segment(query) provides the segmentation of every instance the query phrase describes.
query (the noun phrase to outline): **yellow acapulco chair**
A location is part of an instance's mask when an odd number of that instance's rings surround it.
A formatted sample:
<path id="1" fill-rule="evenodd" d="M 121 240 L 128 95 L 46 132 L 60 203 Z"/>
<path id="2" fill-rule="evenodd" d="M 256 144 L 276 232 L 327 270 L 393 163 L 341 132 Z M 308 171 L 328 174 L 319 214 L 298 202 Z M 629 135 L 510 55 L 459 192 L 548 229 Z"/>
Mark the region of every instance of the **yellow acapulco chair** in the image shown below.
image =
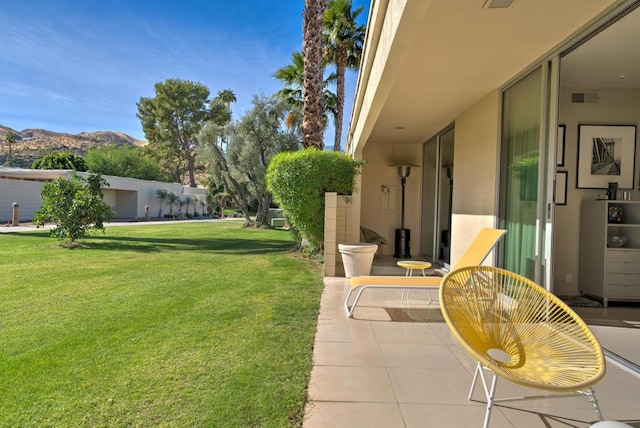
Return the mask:
<path id="1" fill-rule="evenodd" d="M 606 368 L 602 348 L 585 322 L 562 301 L 539 285 L 517 274 L 498 268 L 482 266 L 472 266 L 455 270 L 446 275 L 439 290 L 440 306 L 445 320 L 455 337 L 478 362 L 468 397 L 471 401 L 478 378 L 482 384 L 487 402 L 484 427 L 488 427 L 493 404 L 499 402 L 572 396 L 579 395 L 588 397 L 601 421 L 602 415 L 592 386 L 604 376 Z M 495 399 L 496 386 L 498 377 L 526 387 L 550 392 L 552 394 Z M 493 377 L 489 386 L 484 371 L 492 371 Z"/>

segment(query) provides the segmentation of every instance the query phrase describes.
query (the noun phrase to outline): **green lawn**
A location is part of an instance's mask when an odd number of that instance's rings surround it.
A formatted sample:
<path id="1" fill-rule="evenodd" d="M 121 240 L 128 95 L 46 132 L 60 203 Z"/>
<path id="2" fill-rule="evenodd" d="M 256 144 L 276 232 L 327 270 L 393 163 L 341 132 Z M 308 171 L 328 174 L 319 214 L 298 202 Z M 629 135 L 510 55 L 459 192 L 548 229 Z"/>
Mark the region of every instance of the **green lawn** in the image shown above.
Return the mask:
<path id="1" fill-rule="evenodd" d="M 99 233 L 82 241 L 82 248 L 64 249 L 44 231 L 0 235 L 0 427 L 73 427 L 280 427 L 301 425 L 322 283 L 321 269 L 311 261 L 295 257 L 291 235 L 286 231 L 242 229 L 241 222 L 180 223 L 107 228 L 105 236 Z"/>

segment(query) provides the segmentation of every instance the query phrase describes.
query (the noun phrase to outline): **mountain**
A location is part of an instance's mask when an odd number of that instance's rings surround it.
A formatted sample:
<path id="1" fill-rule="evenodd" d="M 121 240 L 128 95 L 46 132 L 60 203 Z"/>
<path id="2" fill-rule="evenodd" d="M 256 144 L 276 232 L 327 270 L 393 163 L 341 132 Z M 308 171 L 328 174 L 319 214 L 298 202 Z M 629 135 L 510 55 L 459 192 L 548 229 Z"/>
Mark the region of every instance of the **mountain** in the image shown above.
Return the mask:
<path id="1" fill-rule="evenodd" d="M 112 144 L 143 146 L 148 142 L 138 140 L 124 133 L 108 131 L 84 132 L 77 134 L 60 133 L 41 129 L 25 129 L 20 132 L 0 124 L 0 166 L 8 163 L 8 147 L 4 142 L 4 138 L 7 132 L 13 132 L 16 142 L 12 146 L 12 166 L 29 168 L 32 162 L 45 154 L 53 152 L 64 152 L 69 151 L 82 156 L 90 149 Z"/>

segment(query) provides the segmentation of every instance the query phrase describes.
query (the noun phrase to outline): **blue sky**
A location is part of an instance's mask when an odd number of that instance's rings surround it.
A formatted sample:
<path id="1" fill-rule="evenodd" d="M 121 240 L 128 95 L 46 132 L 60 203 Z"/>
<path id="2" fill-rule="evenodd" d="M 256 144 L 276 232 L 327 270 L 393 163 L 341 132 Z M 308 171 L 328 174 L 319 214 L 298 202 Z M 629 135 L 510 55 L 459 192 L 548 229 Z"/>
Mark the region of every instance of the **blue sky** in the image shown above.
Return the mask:
<path id="1" fill-rule="evenodd" d="M 136 102 L 142 97 L 154 97 L 154 84 L 170 78 L 198 81 L 206 85 L 213 95 L 224 88 L 233 90 L 238 100 L 232 107 L 235 120 L 249 109 L 254 94 L 270 95 L 282 88 L 282 83 L 271 76 L 277 69 L 290 63 L 292 51 L 301 50 L 303 0 L 252 0 L 238 1 L 216 0 L 85 0 L 23 0 L 3 2 L 0 14 L 0 124 L 19 131 L 29 128 L 42 128 L 58 132 L 76 133 L 104 130 L 124 132 L 136 138 L 145 139 L 137 116 Z M 347 76 L 345 118 L 344 128 L 346 133 L 355 89 L 356 75 L 354 71 Z M 354 7 L 365 6 L 357 21 L 367 23 L 369 0 L 353 0 Z M 333 145 L 333 129 L 327 129 L 325 145 Z"/>

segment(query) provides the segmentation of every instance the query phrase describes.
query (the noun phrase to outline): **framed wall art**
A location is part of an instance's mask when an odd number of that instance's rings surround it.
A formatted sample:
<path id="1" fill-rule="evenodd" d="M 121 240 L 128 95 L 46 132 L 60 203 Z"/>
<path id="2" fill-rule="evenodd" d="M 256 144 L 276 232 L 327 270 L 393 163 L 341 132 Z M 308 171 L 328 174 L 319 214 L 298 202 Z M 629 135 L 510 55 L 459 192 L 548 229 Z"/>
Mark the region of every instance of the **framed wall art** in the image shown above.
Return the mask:
<path id="1" fill-rule="evenodd" d="M 567 205 L 567 183 L 568 171 L 556 171 L 555 188 L 555 205 Z"/>
<path id="2" fill-rule="evenodd" d="M 634 181 L 636 134 L 636 125 L 578 125 L 578 154 L 577 177 L 577 188 L 607 189 L 609 182 L 617 182 L 620 189 L 632 189 Z"/>
<path id="3" fill-rule="evenodd" d="M 566 125 L 562 124 L 558 125 L 557 144 L 557 152 L 556 156 L 557 166 L 564 167 L 565 159 L 565 152 L 566 130 Z"/>

